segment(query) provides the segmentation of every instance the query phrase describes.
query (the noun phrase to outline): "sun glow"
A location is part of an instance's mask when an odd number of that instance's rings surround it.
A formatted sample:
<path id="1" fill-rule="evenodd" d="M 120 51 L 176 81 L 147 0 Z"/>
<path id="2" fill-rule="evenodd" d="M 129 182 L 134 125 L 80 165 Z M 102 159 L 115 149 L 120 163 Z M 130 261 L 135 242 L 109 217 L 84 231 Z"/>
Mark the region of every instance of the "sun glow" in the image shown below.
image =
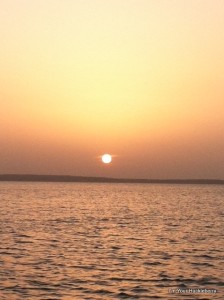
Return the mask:
<path id="1" fill-rule="evenodd" d="M 102 162 L 106 164 L 107 164 L 111 163 L 112 159 L 112 156 L 109 154 L 104 154 L 102 157 Z"/>
<path id="2" fill-rule="evenodd" d="M 0 112 L 0 174 L 68 174 L 120 178 L 224 178 L 223 158 L 224 148 L 224 87 L 223 83 L 224 65 L 223 55 L 224 51 L 224 1 L 198 0 L 181 1 L 177 0 L 169 1 L 129 0 L 87 1 L 56 0 L 20 1 L 0 1 L 0 40 L 2 41 L 0 49 Z"/>

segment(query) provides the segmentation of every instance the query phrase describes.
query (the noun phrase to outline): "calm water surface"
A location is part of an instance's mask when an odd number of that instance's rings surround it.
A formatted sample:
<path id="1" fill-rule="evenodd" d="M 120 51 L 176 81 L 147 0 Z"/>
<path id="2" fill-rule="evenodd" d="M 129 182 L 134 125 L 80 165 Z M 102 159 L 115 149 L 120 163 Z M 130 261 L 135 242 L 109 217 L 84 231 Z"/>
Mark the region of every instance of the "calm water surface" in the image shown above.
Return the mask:
<path id="1" fill-rule="evenodd" d="M 144 299 L 224 299 L 224 266 L 223 262 L 224 246 L 223 232 L 224 226 L 224 186 L 212 185 L 107 184 L 65 183 L 13 183 L 1 182 L 0 187 L 0 300 L 47 299 L 79 300 Z M 186 289 L 204 289 L 204 293 L 191 293 Z M 208 292 L 216 290 L 216 294 Z"/>

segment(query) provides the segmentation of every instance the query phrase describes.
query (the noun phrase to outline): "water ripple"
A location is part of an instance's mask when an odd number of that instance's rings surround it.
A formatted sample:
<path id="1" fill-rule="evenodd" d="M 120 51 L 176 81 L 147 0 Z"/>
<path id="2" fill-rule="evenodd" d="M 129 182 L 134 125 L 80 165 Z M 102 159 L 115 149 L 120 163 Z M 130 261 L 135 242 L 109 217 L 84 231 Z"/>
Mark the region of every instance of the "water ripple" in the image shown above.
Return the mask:
<path id="1" fill-rule="evenodd" d="M 79 300 L 154 299 L 177 300 L 181 298 L 192 299 L 224 299 L 223 226 L 223 205 L 224 187 L 220 186 L 149 185 L 111 184 L 0 183 L 0 193 L 4 195 L 0 203 L 0 233 L 1 237 L 0 254 L 0 300 Z M 217 290 L 217 294 L 195 293 L 181 293 L 177 290 L 197 289 Z"/>

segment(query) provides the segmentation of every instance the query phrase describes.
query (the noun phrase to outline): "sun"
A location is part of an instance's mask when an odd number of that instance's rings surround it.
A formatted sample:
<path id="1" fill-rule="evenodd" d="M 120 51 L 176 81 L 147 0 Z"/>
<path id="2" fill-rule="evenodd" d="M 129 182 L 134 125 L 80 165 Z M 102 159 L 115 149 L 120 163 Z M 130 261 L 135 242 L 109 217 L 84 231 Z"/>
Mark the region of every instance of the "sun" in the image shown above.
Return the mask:
<path id="1" fill-rule="evenodd" d="M 109 154 L 105 154 L 103 155 L 102 156 L 102 162 L 106 164 L 107 164 L 111 163 L 112 159 L 112 156 Z"/>

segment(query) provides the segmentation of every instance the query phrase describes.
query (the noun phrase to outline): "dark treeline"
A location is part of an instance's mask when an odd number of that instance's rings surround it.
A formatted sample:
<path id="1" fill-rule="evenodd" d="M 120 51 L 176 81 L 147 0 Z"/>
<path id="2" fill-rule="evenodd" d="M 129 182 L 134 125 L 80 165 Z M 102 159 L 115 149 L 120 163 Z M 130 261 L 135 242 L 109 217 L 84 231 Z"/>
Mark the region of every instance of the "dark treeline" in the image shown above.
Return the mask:
<path id="1" fill-rule="evenodd" d="M 2 174 L 0 177 L 0 181 L 11 181 L 34 182 L 84 182 L 119 183 L 146 183 L 175 184 L 224 184 L 224 180 L 216 179 L 131 179 L 119 178 L 97 177 L 86 177 L 80 176 L 58 175 L 44 175 L 22 174 Z"/>

